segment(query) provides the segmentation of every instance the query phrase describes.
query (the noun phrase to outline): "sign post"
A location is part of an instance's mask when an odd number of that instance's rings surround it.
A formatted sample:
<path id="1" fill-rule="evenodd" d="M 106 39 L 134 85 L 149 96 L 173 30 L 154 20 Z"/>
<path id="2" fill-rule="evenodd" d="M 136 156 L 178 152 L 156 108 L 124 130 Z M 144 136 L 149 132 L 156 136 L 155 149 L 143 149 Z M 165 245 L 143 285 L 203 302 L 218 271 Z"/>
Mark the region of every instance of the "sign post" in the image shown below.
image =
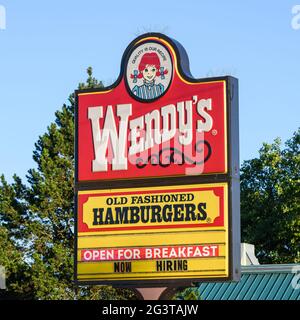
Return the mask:
<path id="1" fill-rule="evenodd" d="M 237 281 L 240 277 L 239 159 L 238 116 L 238 80 L 230 76 L 204 79 L 191 78 L 186 51 L 179 43 L 161 34 L 151 33 L 140 36 L 130 44 L 123 55 L 120 74 L 116 82 L 108 88 L 77 90 L 76 95 L 76 170 L 75 185 L 76 211 L 75 280 L 79 285 L 102 284 L 141 288 L 189 285 L 194 282 L 205 281 Z"/>

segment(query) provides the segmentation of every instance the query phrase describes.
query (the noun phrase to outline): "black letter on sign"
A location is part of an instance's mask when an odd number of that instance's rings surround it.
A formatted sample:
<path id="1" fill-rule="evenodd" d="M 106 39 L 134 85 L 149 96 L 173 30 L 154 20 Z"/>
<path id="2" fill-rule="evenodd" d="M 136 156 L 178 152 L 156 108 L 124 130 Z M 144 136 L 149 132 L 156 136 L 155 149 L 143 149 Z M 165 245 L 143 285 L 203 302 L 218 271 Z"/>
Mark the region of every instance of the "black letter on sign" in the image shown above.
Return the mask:
<path id="1" fill-rule="evenodd" d="M 205 220 L 207 217 L 207 212 L 203 209 L 206 209 L 206 203 L 199 203 L 198 206 L 199 213 L 197 215 L 198 220 Z"/>
<path id="2" fill-rule="evenodd" d="M 96 225 L 103 224 L 103 213 L 104 209 L 102 208 L 94 208 L 93 210 L 94 216 L 93 225 Z M 98 213 L 99 210 L 99 215 Z"/>

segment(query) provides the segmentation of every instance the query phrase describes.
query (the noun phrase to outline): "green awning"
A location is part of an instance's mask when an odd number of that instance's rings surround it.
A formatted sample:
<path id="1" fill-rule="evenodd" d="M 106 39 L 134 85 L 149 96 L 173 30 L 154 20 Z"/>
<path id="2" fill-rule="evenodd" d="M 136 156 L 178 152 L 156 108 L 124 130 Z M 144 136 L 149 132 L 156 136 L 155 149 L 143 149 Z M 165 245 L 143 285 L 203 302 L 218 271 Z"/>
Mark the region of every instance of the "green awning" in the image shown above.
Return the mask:
<path id="1" fill-rule="evenodd" d="M 242 266 L 242 274 L 240 282 L 215 282 L 199 283 L 197 289 L 202 300 L 300 300 L 300 264 L 286 264 L 284 265 L 264 265 Z"/>

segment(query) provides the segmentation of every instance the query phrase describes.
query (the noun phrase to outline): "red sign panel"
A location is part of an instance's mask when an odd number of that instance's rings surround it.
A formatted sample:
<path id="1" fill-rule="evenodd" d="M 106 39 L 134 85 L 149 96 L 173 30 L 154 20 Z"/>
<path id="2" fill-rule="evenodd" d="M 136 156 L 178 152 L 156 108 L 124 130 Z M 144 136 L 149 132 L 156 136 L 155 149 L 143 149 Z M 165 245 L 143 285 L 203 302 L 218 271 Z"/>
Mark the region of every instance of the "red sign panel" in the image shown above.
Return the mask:
<path id="1" fill-rule="evenodd" d="M 77 133 L 78 137 L 77 154 L 78 158 L 77 173 L 77 181 L 88 181 L 175 176 L 220 173 L 227 173 L 227 167 L 226 97 L 227 87 L 226 78 L 206 81 L 188 78 L 179 70 L 178 55 L 172 46 L 166 40 L 154 37 L 149 37 L 137 42 L 125 53 L 122 63 L 122 72 L 116 84 L 108 89 L 77 93 Z"/>

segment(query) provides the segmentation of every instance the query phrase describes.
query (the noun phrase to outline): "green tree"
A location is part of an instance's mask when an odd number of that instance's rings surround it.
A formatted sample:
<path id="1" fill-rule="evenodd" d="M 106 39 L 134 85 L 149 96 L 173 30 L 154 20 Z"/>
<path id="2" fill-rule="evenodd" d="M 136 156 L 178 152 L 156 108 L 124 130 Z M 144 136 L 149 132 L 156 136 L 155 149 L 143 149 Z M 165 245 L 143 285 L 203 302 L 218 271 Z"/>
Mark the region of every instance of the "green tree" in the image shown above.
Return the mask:
<path id="1" fill-rule="evenodd" d="M 190 287 L 180 290 L 178 290 L 176 294 L 172 297 L 172 300 L 200 300 L 202 299 L 198 288 Z"/>
<path id="2" fill-rule="evenodd" d="M 259 157 L 251 160 L 245 161 L 241 168 L 241 222 L 242 241 L 255 244 L 258 257 L 261 263 L 295 263 L 300 262 L 300 129 L 294 133 L 292 138 L 288 140 L 283 149 L 280 139 L 276 139 L 273 144 L 264 144 L 259 153 Z"/>
<path id="3" fill-rule="evenodd" d="M 68 104 L 64 104 L 61 109 L 55 113 L 55 121 L 49 125 L 46 133 L 39 137 L 33 153 L 33 158 L 37 165 L 36 169 L 30 169 L 27 176 L 28 184 L 23 186 L 20 178 L 14 176 L 14 183 L 10 186 L 2 176 L 0 188 L 1 201 L 0 216 L 0 245 L 4 250 L 4 254 L 0 256 L 0 261 L 6 268 L 10 275 L 16 275 L 8 281 L 8 289 L 13 292 L 19 291 L 23 298 L 48 299 L 125 299 L 132 298 L 133 294 L 128 291 L 105 286 L 91 287 L 84 287 L 77 291 L 73 284 L 74 205 L 74 94 L 70 94 Z M 92 76 L 92 68 L 87 68 L 88 78 L 86 83 L 79 83 L 79 89 L 88 88 L 98 88 L 104 85 Z M 20 262 L 21 266 L 16 272 L 13 260 Z M 12 258 L 9 257 L 11 251 Z"/>
<path id="4" fill-rule="evenodd" d="M 30 270 L 29 266 L 26 262 L 26 253 L 28 246 L 29 231 L 26 227 L 27 221 L 29 220 L 27 208 L 28 208 L 27 204 L 24 199 L 26 188 L 17 176 L 13 177 L 14 181 L 11 185 L 7 183 L 3 175 L 0 178 L 0 265 L 5 267 L 6 283 L 7 291 L 0 290 L 1 298 L 31 298 L 30 278 L 29 276 Z"/>

